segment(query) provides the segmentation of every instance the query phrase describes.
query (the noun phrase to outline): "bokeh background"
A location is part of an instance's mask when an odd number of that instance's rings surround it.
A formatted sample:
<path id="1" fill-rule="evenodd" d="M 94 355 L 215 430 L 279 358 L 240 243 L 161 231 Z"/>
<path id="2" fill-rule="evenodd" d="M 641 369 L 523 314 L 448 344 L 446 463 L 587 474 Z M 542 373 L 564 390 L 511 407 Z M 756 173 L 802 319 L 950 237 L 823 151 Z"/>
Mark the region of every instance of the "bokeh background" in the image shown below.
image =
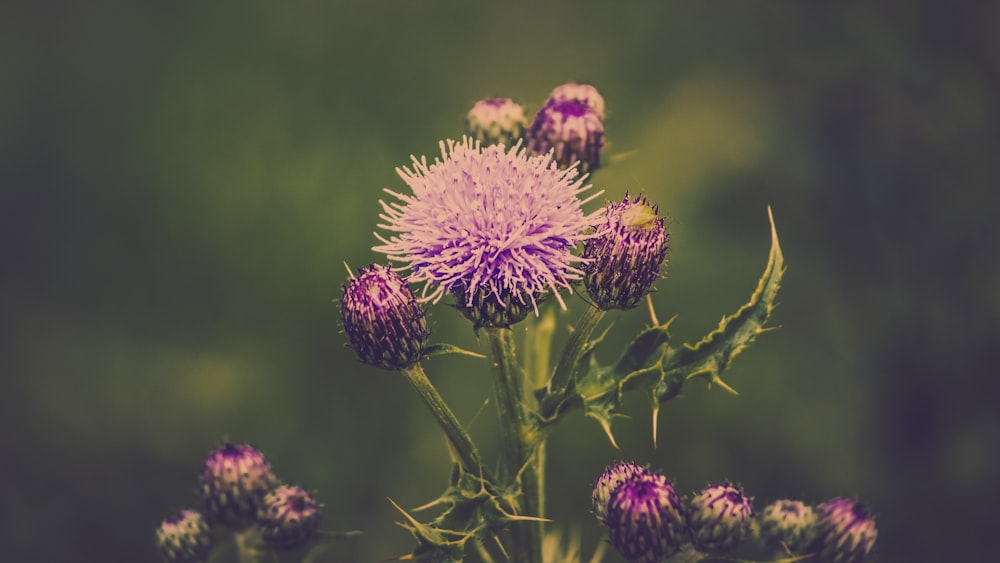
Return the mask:
<path id="1" fill-rule="evenodd" d="M 607 97 L 609 152 L 627 156 L 592 179 L 610 198 L 642 190 L 669 215 L 672 245 L 668 275 L 653 298 L 661 318 L 675 314 L 674 339 L 694 340 L 747 300 L 769 250 L 766 207 L 772 205 L 788 268 L 774 330 L 736 360 L 728 377 L 739 398 L 694 383 L 661 414 L 659 447 L 651 448 L 648 404 L 633 399 L 617 429 L 621 452 L 611 448 L 594 422 L 575 414 L 550 439 L 550 510 L 560 529 L 580 531 L 588 555 L 602 533 L 589 513 L 590 485 L 605 465 L 625 457 L 662 469 L 686 492 L 723 478 L 741 482 L 759 506 L 786 496 L 816 502 L 835 496 L 859 496 L 878 514 L 880 561 L 986 561 L 995 549 L 999 419 L 996 404 L 1000 309 L 997 213 L 1000 10 L 996 3 L 640 2 L 124 2 L 97 0 L 85 3 L 13 2 L 0 7 L 0 314 L 0 546 L 11 561 L 157 561 L 151 533 L 165 513 L 195 504 L 193 489 L 202 458 L 224 437 L 257 445 L 284 479 L 316 490 L 326 509 L 325 529 L 366 531 L 363 537 L 324 543 L 313 561 L 380 561 L 405 553 L 412 545 L 387 497 L 408 508 L 430 501 L 443 489 L 448 471 L 441 435 L 401 377 L 360 365 L 345 346 L 336 302 L 346 270 L 370 263 L 382 188 L 404 186 L 393 170 L 415 154 L 436 155 L 438 140 L 461 135 L 464 113 L 479 97 L 512 96 L 534 112 L 553 86 L 569 81 L 593 82 Z M 443 356 L 425 366 L 487 452 L 496 452 L 495 415 L 482 362 Z M 430 310 L 436 340 L 482 350 L 464 322 L 447 306 Z M 611 315 L 616 327 L 607 356 L 649 319 L 641 310 Z M 571 323 L 583 305 L 575 297 L 562 322 Z"/>

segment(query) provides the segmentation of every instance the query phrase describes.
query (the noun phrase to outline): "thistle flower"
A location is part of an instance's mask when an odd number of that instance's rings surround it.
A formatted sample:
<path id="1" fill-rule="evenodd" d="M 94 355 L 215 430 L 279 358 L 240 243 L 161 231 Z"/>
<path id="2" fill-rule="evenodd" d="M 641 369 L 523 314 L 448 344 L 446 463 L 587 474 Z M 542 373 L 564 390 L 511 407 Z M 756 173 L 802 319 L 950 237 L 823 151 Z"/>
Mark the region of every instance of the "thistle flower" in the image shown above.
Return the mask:
<path id="1" fill-rule="evenodd" d="M 272 471 L 270 464 L 263 454 L 251 446 L 243 444 L 238 445 L 227 441 L 223 446 L 211 452 L 204 461 L 200 475 L 200 493 L 208 516 L 213 520 L 222 523 L 235 530 L 242 530 L 254 522 L 262 499 L 276 484 L 277 480 Z"/>
<path id="2" fill-rule="evenodd" d="M 407 283 L 387 266 L 371 265 L 368 269 L 363 269 L 343 287 L 341 310 L 344 328 L 351 346 L 364 363 L 385 369 L 401 369 L 416 363 L 422 355 L 430 334 L 427 328 L 425 314 Z"/>
<path id="3" fill-rule="evenodd" d="M 688 506 L 687 520 L 692 542 L 697 549 L 705 553 L 723 553 L 733 550 L 749 536 L 751 531 L 753 512 L 750 499 L 738 488 L 728 483 L 708 486 L 692 498 Z"/>
<path id="4" fill-rule="evenodd" d="M 586 102 L 575 99 L 558 100 L 550 99 L 537 113 L 526 135 L 526 144 L 529 149 L 538 154 L 546 154 L 551 151 L 560 168 L 569 168 L 579 161 L 580 172 L 589 172 L 599 168 L 601 159 L 601 153 L 604 143 L 604 127 L 601 117 Z"/>
<path id="5" fill-rule="evenodd" d="M 490 145 L 500 143 L 510 146 L 522 137 L 527 120 L 522 106 L 509 98 L 489 98 L 478 101 L 469 111 L 466 117 L 466 134 L 484 145 Z"/>
<path id="6" fill-rule="evenodd" d="M 683 503 L 672 485 L 662 474 L 648 473 L 625 481 L 615 489 L 610 498 L 607 516 L 604 523 L 608 529 L 610 542 L 625 558 L 634 563 L 658 563 L 676 553 L 687 536 Z"/>
<path id="7" fill-rule="evenodd" d="M 212 544 L 211 530 L 207 522 L 200 512 L 193 510 L 182 510 L 165 518 L 156 531 L 156 545 L 163 558 L 169 563 L 193 563 L 205 561 L 210 551 Z"/>
<path id="8" fill-rule="evenodd" d="M 815 537 L 808 550 L 816 554 L 816 560 L 825 563 L 860 563 L 864 562 L 874 546 L 877 536 L 877 531 L 873 517 L 865 506 L 856 500 L 840 498 L 835 498 L 820 505 L 817 510 L 818 518 Z"/>
<path id="9" fill-rule="evenodd" d="M 667 255 L 669 235 L 665 231 L 663 218 L 657 216 L 657 207 L 649 204 L 645 197 L 637 196 L 631 200 L 627 194 L 621 203 L 610 202 L 606 209 L 604 223 L 598 230 L 599 236 L 586 241 L 583 257 L 588 261 L 584 267 L 585 273 L 584 284 L 595 305 L 603 310 L 633 308 L 648 292 L 660 274 Z"/>
<path id="10" fill-rule="evenodd" d="M 548 100 L 558 102 L 572 100 L 583 102 L 594 111 L 602 121 L 605 117 L 605 103 L 604 99 L 594 86 L 588 84 L 569 83 L 558 86 L 549 94 Z"/>
<path id="11" fill-rule="evenodd" d="M 298 486 L 282 485 L 273 490 L 264 497 L 258 520 L 261 538 L 269 549 L 295 549 L 302 546 L 316 535 L 321 517 L 319 507 L 313 495 Z"/>
<path id="12" fill-rule="evenodd" d="M 458 308 L 483 310 L 484 302 L 495 310 L 529 306 L 537 312 L 537 301 L 548 290 L 563 304 L 557 290 L 568 288 L 583 275 L 573 250 L 590 235 L 584 233 L 596 223 L 596 215 L 585 215 L 580 206 L 589 201 L 577 197 L 591 186 L 583 185 L 573 169 L 560 171 L 548 155 L 528 156 L 519 144 L 510 149 L 497 144 L 483 148 L 467 137 L 461 142 L 441 142 L 442 157 L 428 166 L 426 158 L 413 160 L 413 168 L 396 169 L 412 190 L 412 196 L 385 190 L 400 201 L 384 203 L 381 228 L 396 233 L 387 238 L 376 234 L 383 244 L 373 248 L 411 270 L 408 281 L 423 285 L 420 300 L 437 301 L 447 292 L 459 296 Z M 502 317 L 493 326 L 504 326 Z"/>
<path id="13" fill-rule="evenodd" d="M 593 509 L 598 521 L 603 523 L 607 517 L 608 505 L 612 494 L 621 484 L 637 476 L 650 473 L 649 469 L 631 462 L 619 462 L 618 464 L 606 468 L 595 484 L 592 494 Z"/>
<path id="14" fill-rule="evenodd" d="M 768 545 L 774 548 L 786 549 L 792 554 L 805 554 L 815 532 L 817 517 L 815 512 L 809 505 L 797 500 L 779 500 L 765 507 L 760 516 L 760 529 L 761 539 Z"/>

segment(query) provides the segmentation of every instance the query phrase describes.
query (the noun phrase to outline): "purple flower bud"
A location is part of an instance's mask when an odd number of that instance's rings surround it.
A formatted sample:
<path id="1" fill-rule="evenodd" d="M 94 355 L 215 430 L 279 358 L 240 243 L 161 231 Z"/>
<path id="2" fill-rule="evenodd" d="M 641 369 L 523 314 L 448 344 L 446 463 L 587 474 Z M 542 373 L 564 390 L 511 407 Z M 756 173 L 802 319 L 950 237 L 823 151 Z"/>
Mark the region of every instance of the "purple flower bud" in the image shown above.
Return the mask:
<path id="1" fill-rule="evenodd" d="M 194 563 L 206 560 L 212 546 L 212 539 L 210 527 L 201 513 L 194 510 L 183 510 L 165 518 L 156 531 L 156 545 L 163 558 L 169 563 Z"/>
<path id="2" fill-rule="evenodd" d="M 235 530 L 242 530 L 254 522 L 262 499 L 277 483 L 269 462 L 258 450 L 248 445 L 238 445 L 227 441 L 223 446 L 211 452 L 204 461 L 200 475 L 200 492 L 207 514 L 213 521 L 220 522 Z"/>
<path id="3" fill-rule="evenodd" d="M 753 511 L 750 499 L 738 488 L 728 483 L 708 486 L 692 498 L 688 506 L 687 521 L 693 545 L 700 551 L 706 553 L 723 553 L 733 550 L 750 535 L 753 518 Z"/>
<path id="4" fill-rule="evenodd" d="M 490 145 L 500 143 L 510 146 L 522 137 L 527 120 L 521 105 L 508 98 L 487 98 L 477 102 L 468 113 L 466 117 L 466 132 L 468 136 L 479 141 L 484 145 Z"/>
<path id="5" fill-rule="evenodd" d="M 790 553 L 798 555 L 806 553 L 808 547 L 814 536 L 817 520 L 816 514 L 810 506 L 798 500 L 778 500 L 766 507 L 762 512 L 759 519 L 761 539 L 770 547 L 782 550 L 787 549 Z"/>
<path id="6" fill-rule="evenodd" d="M 341 303 L 343 325 L 351 346 L 364 363 L 385 369 L 402 369 L 414 364 L 421 358 L 428 341 L 429 333 L 424 312 L 407 283 L 387 266 L 372 265 L 367 269 L 362 268 L 357 277 L 352 279 L 343 288 L 344 293 Z"/>
<path id="7" fill-rule="evenodd" d="M 294 549 L 302 546 L 316 535 L 321 517 L 319 507 L 313 495 L 298 486 L 282 485 L 273 490 L 264 497 L 258 520 L 261 537 L 267 547 L 277 550 Z"/>
<path id="8" fill-rule="evenodd" d="M 603 310 L 633 308 L 650 290 L 653 284 L 659 277 L 669 249 L 668 244 L 669 236 L 664 227 L 664 219 L 657 216 L 657 208 L 640 195 L 631 200 L 627 194 L 620 204 L 611 202 L 607 205 L 603 224 L 598 227 L 598 236 L 586 241 L 583 256 L 588 261 L 584 267 L 584 284 L 594 304 Z"/>
<path id="9" fill-rule="evenodd" d="M 603 97 L 594 86 L 588 84 L 569 83 L 558 86 L 554 89 L 549 96 L 548 100 L 558 102 L 570 100 L 582 102 L 591 108 L 602 121 L 605 116 L 605 102 Z"/>
<path id="10" fill-rule="evenodd" d="M 608 529 L 610 542 L 625 558 L 634 563 L 658 563 L 671 556 L 679 550 L 687 535 L 685 524 L 684 506 L 673 486 L 662 474 L 648 473 L 625 481 L 615 489 L 611 495 L 604 524 Z"/>
<path id="11" fill-rule="evenodd" d="M 599 115 L 585 102 L 573 99 L 561 100 L 550 99 L 537 113 L 526 135 L 526 146 L 532 151 L 538 154 L 546 154 L 553 150 L 553 158 L 563 170 L 569 168 L 578 161 L 580 174 L 592 171 L 601 166 L 601 153 L 604 143 L 604 125 Z"/>
<path id="12" fill-rule="evenodd" d="M 608 504 L 613 493 L 621 484 L 637 476 L 650 473 L 648 468 L 629 462 L 619 462 L 618 464 L 606 468 L 595 484 L 592 494 L 592 498 L 594 514 L 600 522 L 604 523 L 608 513 Z"/>
<path id="13" fill-rule="evenodd" d="M 818 518 L 815 537 L 808 551 L 815 553 L 817 561 L 825 563 L 860 563 L 864 562 L 874 546 L 877 536 L 877 531 L 873 517 L 864 505 L 853 499 L 836 498 L 822 504 L 817 508 Z"/>

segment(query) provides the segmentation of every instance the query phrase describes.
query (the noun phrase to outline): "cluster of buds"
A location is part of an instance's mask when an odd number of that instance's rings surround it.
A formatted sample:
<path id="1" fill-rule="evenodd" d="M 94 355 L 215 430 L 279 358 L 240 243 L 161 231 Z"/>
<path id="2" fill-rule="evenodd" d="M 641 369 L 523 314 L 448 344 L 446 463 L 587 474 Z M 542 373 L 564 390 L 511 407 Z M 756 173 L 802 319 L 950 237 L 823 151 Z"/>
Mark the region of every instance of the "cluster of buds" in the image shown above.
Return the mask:
<path id="1" fill-rule="evenodd" d="M 553 153 L 553 158 L 560 168 L 567 169 L 579 163 L 576 168 L 581 174 L 595 170 L 601 165 L 601 154 L 605 144 L 604 133 L 605 101 L 596 88 L 589 84 L 567 83 L 554 88 L 540 109 L 534 116 L 526 131 L 527 121 L 523 107 L 509 98 L 486 98 L 475 103 L 466 115 L 466 135 L 486 145 L 501 143 L 509 146 L 523 138 L 527 148 L 537 154 Z"/>
<path id="2" fill-rule="evenodd" d="M 270 463 L 260 451 L 250 445 L 227 442 L 207 455 L 200 472 L 198 494 L 203 504 L 203 511 L 183 510 L 165 518 L 156 532 L 156 546 L 167 563 L 195 563 L 207 560 L 212 544 L 211 525 L 223 526 L 239 534 L 255 528 L 265 548 L 273 550 L 298 549 L 317 535 L 320 518 L 319 506 L 314 495 L 299 487 L 281 484 L 272 471 Z"/>
<path id="3" fill-rule="evenodd" d="M 629 462 L 621 462 L 605 470 L 595 484 L 592 496 L 595 517 L 607 528 L 609 542 L 629 561 L 636 563 L 656 563 L 666 560 L 684 549 L 708 555 L 729 553 L 753 537 L 756 528 L 760 540 L 780 556 L 811 556 L 820 563 L 864 563 L 872 551 L 877 535 L 874 519 L 869 511 L 858 501 L 839 498 L 822 503 L 815 509 L 799 501 L 779 500 L 766 507 L 755 519 L 752 501 L 740 488 L 730 483 L 714 484 L 694 493 L 685 503 L 663 475 Z"/>

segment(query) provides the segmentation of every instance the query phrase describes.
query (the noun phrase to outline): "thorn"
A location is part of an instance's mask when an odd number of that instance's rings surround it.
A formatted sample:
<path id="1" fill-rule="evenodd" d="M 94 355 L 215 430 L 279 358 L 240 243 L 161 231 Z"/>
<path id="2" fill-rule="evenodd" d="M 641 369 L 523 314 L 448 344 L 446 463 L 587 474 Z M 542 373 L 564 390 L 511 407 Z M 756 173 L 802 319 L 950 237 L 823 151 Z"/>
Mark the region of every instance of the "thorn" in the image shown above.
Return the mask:
<path id="1" fill-rule="evenodd" d="M 349 279 L 353 280 L 355 279 L 355 275 L 354 274 L 349 266 L 345 260 L 344 265 L 346 270 L 347 270 L 349 277 Z"/>
<path id="2" fill-rule="evenodd" d="M 392 505 L 403 514 L 406 519 L 410 521 L 414 526 L 420 526 L 420 523 L 390 498 L 388 496 L 387 498 Z"/>
<path id="3" fill-rule="evenodd" d="M 733 395 L 738 396 L 739 394 L 737 391 L 727 384 L 716 375 L 709 383 L 715 383 Z"/>
<path id="4" fill-rule="evenodd" d="M 508 561 L 511 559 L 508 552 L 500 540 L 498 536 L 492 536 L 501 552 Z"/>
<path id="5" fill-rule="evenodd" d="M 657 444 L 658 412 L 659 414 L 659 404 L 653 407 L 652 416 L 652 438 L 654 449 L 656 448 Z"/>
<path id="6" fill-rule="evenodd" d="M 646 298 L 650 315 L 651 320 L 654 326 L 659 326 L 659 322 L 654 309 L 652 299 L 650 293 L 646 293 Z"/>
<path id="7" fill-rule="evenodd" d="M 608 438 L 614 448 L 620 450 L 620 448 L 617 443 L 612 433 L 609 421 L 603 419 L 599 419 L 599 423 L 600 423 Z"/>

